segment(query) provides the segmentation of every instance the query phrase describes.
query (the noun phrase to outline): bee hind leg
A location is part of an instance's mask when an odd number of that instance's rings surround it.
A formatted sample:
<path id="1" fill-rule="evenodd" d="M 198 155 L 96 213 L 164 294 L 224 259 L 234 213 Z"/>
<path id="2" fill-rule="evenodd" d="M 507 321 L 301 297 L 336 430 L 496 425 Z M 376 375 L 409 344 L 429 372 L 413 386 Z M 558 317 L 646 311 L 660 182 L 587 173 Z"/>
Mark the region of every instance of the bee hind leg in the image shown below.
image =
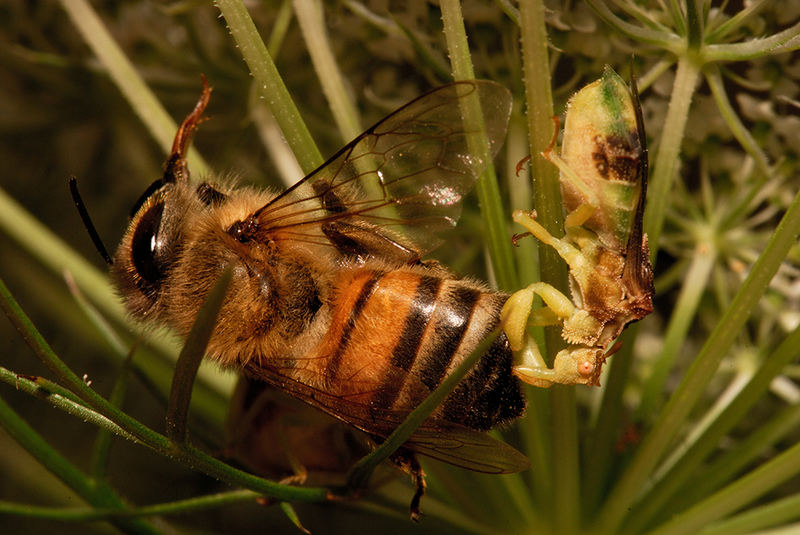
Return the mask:
<path id="1" fill-rule="evenodd" d="M 413 521 L 418 522 L 421 517 L 420 503 L 422 498 L 425 493 L 427 485 L 425 479 L 425 474 L 415 454 L 408 450 L 401 448 L 394 453 L 390 459 L 400 469 L 410 475 L 415 486 L 415 493 L 411 500 L 409 508 L 410 516 Z"/>

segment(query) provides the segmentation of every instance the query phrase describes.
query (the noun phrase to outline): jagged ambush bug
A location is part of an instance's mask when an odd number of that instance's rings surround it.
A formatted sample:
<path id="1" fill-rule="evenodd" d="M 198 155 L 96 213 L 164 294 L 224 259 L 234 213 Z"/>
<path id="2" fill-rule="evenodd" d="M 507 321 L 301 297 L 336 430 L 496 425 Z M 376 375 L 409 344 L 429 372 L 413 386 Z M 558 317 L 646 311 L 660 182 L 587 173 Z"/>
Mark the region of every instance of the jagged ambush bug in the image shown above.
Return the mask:
<path id="1" fill-rule="evenodd" d="M 435 234 L 456 224 L 463 199 L 504 139 L 511 106 L 510 92 L 489 81 L 467 81 L 440 87 L 409 103 L 370 128 L 293 187 L 279 194 L 206 181 L 191 184 L 184 156 L 211 95 L 208 86 L 179 129 L 164 174 L 149 187 L 135 205 L 130 223 L 112 262 L 111 275 L 131 314 L 138 319 L 170 326 L 186 336 L 202 303 L 226 266 L 233 266 L 233 276 L 206 353 L 210 358 L 282 390 L 360 430 L 379 442 L 386 438 L 500 322 L 500 310 L 508 297 L 472 280 L 459 278 L 437 263 L 421 259 L 441 241 Z M 528 460 L 514 449 L 482 432 L 521 416 L 525 405 L 518 380 L 512 373 L 512 354 L 505 335 L 500 335 L 469 374 L 396 453 L 394 461 L 411 473 L 418 487 L 410 508 L 416 516 L 425 481 L 415 453 L 479 472 L 502 474 L 527 469 Z M 491 155 L 484 158 L 474 153 L 472 137 L 481 130 L 462 118 L 462 107 L 478 99 Z"/>
<path id="2" fill-rule="evenodd" d="M 602 364 L 613 349 L 612 344 L 626 326 L 652 312 L 653 282 L 647 239 L 642 229 L 648 167 L 645 132 L 635 82 L 630 89 L 611 68 L 606 67 L 602 78 L 583 88 L 571 98 L 568 104 L 560 158 L 550 148 L 542 155 L 559 168 L 562 199 L 566 212 L 564 237 L 556 238 L 537 222 L 535 212 L 516 211 L 512 217 L 542 243 L 554 248 L 568 265 L 572 299 L 550 285 L 539 282 L 513 294 L 503 308 L 504 329 L 517 356 L 513 373 L 534 386 L 548 387 L 555 383 L 598 385 Z M 563 338 L 569 346 L 556 354 L 552 368 L 548 367 L 526 327 L 533 326 L 561 325 Z M 534 295 L 540 296 L 546 306 L 532 310 Z"/>

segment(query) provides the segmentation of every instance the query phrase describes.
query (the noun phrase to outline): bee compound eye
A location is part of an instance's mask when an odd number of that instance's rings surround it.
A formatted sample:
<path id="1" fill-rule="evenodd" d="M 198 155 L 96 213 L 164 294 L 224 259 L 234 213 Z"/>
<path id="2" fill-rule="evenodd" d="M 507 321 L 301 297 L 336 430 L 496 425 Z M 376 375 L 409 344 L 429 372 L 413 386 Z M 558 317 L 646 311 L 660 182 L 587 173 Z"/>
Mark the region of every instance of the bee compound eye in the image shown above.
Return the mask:
<path id="1" fill-rule="evenodd" d="M 164 202 L 159 202 L 147 209 L 138 222 L 131 243 L 131 258 L 136 271 L 141 278 L 148 283 L 155 284 L 159 282 L 163 275 L 163 267 L 159 261 L 158 256 L 160 245 L 158 236 L 164 209 Z"/>

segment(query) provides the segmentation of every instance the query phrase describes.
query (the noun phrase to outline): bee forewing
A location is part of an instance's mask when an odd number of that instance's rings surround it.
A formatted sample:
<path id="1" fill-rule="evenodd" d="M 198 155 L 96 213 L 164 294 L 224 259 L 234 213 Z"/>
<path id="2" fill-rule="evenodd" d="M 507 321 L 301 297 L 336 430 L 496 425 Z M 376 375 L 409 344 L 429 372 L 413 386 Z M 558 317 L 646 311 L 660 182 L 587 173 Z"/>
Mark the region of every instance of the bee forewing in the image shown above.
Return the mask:
<path id="1" fill-rule="evenodd" d="M 317 242 L 320 238 L 320 226 L 326 222 L 337 221 L 365 227 L 421 255 L 433 249 L 441 241 L 435 234 L 454 226 L 460 215 L 463 198 L 473 187 L 478 177 L 498 151 L 505 136 L 512 100 L 507 89 L 491 81 L 471 81 L 455 83 L 438 88 L 416 99 L 376 124 L 346 146 L 320 167 L 257 212 L 259 225 L 264 232 L 290 231 L 295 240 L 302 233 Z M 479 98 L 489 151 L 482 156 L 474 150 L 474 139 L 479 139 L 481 126 L 469 124 L 462 117 L 462 105 L 475 96 Z"/>
<path id="2" fill-rule="evenodd" d="M 502 474 L 519 472 L 530 468 L 530 462 L 527 457 L 509 445 L 486 434 L 452 424 L 442 426 L 421 426 L 404 445 L 423 455 L 463 468 L 483 473 L 494 474 Z"/>
<path id="3" fill-rule="evenodd" d="M 460 467 L 484 473 L 499 474 L 519 472 L 529 467 L 528 459 L 514 448 L 484 433 L 445 421 L 429 419 L 418 428 L 404 446 L 423 455 Z M 340 397 L 291 378 L 274 369 L 262 366 L 255 365 L 246 367 L 248 374 L 275 386 L 290 394 L 373 436 L 386 439 L 409 415 L 410 410 L 397 410 L 385 409 L 378 412 L 371 411 L 369 405 L 355 401 L 351 398 Z"/>

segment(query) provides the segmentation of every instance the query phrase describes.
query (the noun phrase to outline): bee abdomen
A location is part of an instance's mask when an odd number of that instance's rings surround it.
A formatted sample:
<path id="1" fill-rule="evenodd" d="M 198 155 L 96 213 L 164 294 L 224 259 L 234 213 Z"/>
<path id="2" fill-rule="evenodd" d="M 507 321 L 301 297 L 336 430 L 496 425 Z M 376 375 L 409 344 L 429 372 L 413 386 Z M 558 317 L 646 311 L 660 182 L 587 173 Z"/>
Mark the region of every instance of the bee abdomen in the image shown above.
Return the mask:
<path id="1" fill-rule="evenodd" d="M 361 397 L 375 417 L 385 410 L 409 411 L 414 408 L 453 371 L 498 324 L 500 310 L 505 300 L 504 295 L 489 291 L 470 281 L 451 279 L 411 269 L 386 272 L 362 270 L 349 281 L 341 296 L 339 321 L 334 320 L 331 330 L 337 341 L 327 372 L 333 387 L 348 389 L 344 395 Z M 481 430 L 520 416 L 524 409 L 524 402 L 517 379 L 511 373 L 512 356 L 506 338 L 501 334 L 479 362 L 434 414 L 434 418 L 447 420 Z M 347 318 L 343 312 L 345 306 L 348 311 Z"/>

